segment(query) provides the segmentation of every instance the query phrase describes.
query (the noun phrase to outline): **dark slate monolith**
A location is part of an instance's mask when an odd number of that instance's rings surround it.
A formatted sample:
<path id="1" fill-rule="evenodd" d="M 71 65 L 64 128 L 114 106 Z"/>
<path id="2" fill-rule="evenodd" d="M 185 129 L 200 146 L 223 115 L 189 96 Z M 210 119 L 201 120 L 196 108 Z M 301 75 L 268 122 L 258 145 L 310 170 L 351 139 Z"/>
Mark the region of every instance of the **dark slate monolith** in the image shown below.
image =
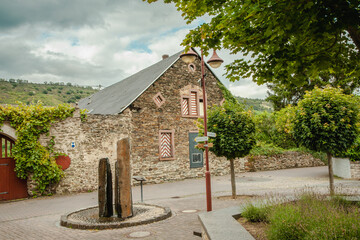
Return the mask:
<path id="1" fill-rule="evenodd" d="M 118 217 L 124 219 L 133 216 L 132 198 L 131 189 L 131 177 L 130 154 L 130 147 L 129 140 L 130 139 L 126 138 L 121 140 L 117 142 L 117 161 L 115 164 L 115 209 L 117 213 Z"/>
<path id="2" fill-rule="evenodd" d="M 112 177 L 110 164 L 108 158 L 102 158 L 99 162 L 99 168 L 98 193 L 99 213 L 99 217 L 111 217 L 113 214 L 113 208 L 112 187 Z"/>

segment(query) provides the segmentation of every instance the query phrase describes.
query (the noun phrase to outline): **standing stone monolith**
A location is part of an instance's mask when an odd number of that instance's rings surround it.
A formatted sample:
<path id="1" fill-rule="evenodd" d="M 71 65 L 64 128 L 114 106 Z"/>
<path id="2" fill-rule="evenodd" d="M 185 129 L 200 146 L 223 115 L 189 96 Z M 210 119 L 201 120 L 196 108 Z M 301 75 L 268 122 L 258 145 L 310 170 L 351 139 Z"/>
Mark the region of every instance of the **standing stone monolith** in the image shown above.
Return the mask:
<path id="1" fill-rule="evenodd" d="M 99 162 L 99 168 L 98 177 L 99 175 L 98 184 L 98 195 L 99 213 L 99 217 L 111 217 L 113 214 L 113 206 L 112 185 L 112 177 L 110 164 L 108 158 L 102 158 Z"/>
<path id="2" fill-rule="evenodd" d="M 129 138 L 125 138 L 117 142 L 117 161 L 115 164 L 115 209 L 117 213 L 118 217 L 124 219 L 133 216 L 132 198 L 131 187 L 131 177 L 130 154 L 130 149 Z"/>

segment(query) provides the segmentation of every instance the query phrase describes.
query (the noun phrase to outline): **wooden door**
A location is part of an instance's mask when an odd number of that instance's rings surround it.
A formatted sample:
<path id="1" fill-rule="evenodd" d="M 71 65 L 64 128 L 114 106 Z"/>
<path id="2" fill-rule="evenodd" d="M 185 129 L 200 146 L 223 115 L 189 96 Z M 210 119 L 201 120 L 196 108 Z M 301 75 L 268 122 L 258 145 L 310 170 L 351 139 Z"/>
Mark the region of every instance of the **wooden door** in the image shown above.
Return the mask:
<path id="1" fill-rule="evenodd" d="M 28 196 L 27 191 L 27 187 L 26 180 L 19 179 L 16 175 L 15 170 L 14 172 L 15 166 L 15 160 L 11 156 L 11 151 L 14 144 L 13 140 L 3 135 L 0 135 L 0 147 L 1 145 L 0 154 L 0 200 L 11 200 L 15 199 L 24 198 Z"/>

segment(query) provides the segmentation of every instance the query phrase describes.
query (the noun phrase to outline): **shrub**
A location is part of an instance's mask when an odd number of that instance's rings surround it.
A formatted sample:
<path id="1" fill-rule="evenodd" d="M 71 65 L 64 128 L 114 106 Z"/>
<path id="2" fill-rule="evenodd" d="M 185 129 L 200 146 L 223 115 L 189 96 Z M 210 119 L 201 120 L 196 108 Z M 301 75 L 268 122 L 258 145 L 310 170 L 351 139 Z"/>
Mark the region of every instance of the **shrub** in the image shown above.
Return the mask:
<path id="1" fill-rule="evenodd" d="M 346 151 L 346 156 L 352 161 L 360 161 L 360 136 L 358 136 L 355 142 L 350 149 L 348 149 L 347 153 Z"/>
<path id="2" fill-rule="evenodd" d="M 274 142 L 276 145 L 286 149 L 297 147 L 297 145 L 293 137 L 293 123 L 295 115 L 295 112 L 296 108 L 290 105 L 287 106 L 279 111 L 274 113 L 275 117 L 275 128 L 276 130 L 274 136 Z"/>
<path id="3" fill-rule="evenodd" d="M 312 192 L 305 192 L 298 196 L 298 200 L 293 202 L 283 202 L 284 199 L 275 199 L 278 203 L 284 203 L 275 205 L 263 205 L 257 206 L 250 204 L 246 206 L 242 214 L 248 221 L 255 222 L 264 222 L 268 223 L 267 237 L 271 240 L 285 239 L 296 240 L 300 240 L 305 239 L 310 240 L 317 239 L 321 240 L 334 239 L 359 239 L 360 233 L 360 219 L 359 202 L 351 202 L 339 196 L 332 197 L 330 200 L 325 196 Z M 274 200 L 268 204 L 275 204 Z"/>
<path id="4" fill-rule="evenodd" d="M 249 221 L 252 222 L 268 222 L 269 208 L 269 206 L 263 205 L 258 207 L 253 205 L 254 204 L 250 204 L 246 206 L 245 207 L 245 208 L 241 215 Z"/>
<path id="5" fill-rule="evenodd" d="M 250 155 L 260 156 L 258 155 L 272 156 L 277 154 L 281 154 L 285 152 L 286 150 L 273 144 L 274 143 L 258 142 L 257 143 L 252 149 L 250 152 Z"/>
<path id="6" fill-rule="evenodd" d="M 276 131 L 274 114 L 272 114 L 268 112 L 263 112 L 254 116 L 254 120 L 256 127 L 256 134 L 255 136 L 257 141 L 268 143 L 273 143 L 275 138 Z"/>
<path id="7" fill-rule="evenodd" d="M 360 235 L 360 222 L 358 221 L 360 216 L 359 210 L 347 201 L 340 198 L 336 198 L 330 201 L 320 197 L 316 197 L 314 194 L 302 196 L 300 200 L 295 203 L 290 203 L 283 205 L 279 205 L 273 208 L 269 218 L 270 226 L 268 230 L 268 236 L 270 240 L 275 239 L 348 239 L 357 239 Z"/>

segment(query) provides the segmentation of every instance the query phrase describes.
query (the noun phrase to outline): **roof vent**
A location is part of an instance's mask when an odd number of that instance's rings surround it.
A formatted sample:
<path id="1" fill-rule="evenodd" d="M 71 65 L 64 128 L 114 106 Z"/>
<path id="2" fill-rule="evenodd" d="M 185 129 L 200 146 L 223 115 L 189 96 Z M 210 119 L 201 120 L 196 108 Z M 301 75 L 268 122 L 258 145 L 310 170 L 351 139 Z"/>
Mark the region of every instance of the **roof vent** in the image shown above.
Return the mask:
<path id="1" fill-rule="evenodd" d="M 169 56 L 168 54 L 164 54 L 163 56 L 162 54 L 162 58 L 163 60 L 170 57 Z"/>

